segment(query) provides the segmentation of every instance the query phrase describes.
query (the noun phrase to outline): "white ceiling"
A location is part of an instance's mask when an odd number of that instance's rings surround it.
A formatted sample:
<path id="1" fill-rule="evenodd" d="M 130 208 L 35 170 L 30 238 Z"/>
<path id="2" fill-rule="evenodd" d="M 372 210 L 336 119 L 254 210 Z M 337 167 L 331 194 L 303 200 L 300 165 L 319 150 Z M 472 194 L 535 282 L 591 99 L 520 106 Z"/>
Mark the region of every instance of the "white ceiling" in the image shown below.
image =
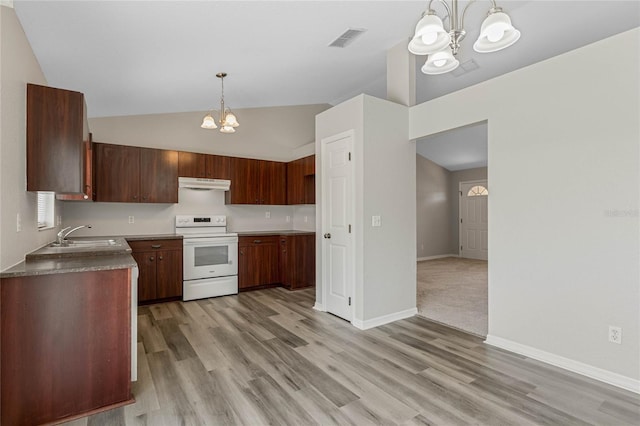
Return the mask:
<path id="1" fill-rule="evenodd" d="M 386 50 L 411 37 L 415 24 L 427 5 L 425 1 L 48 1 L 14 0 L 14 7 L 50 85 L 80 91 L 86 94 L 90 117 L 206 110 L 218 106 L 221 86 L 214 73 L 226 70 L 225 95 L 228 106 L 235 108 L 328 103 L 334 104 L 361 93 L 382 97 L 386 95 Z M 471 48 L 483 17 L 490 6 L 489 1 L 479 1 L 470 7 L 466 22 L 468 34 L 459 57 L 462 62 L 472 58 L 481 68 L 461 76 L 427 76 L 417 72 L 418 102 L 428 100 L 640 25 L 640 3 L 636 1 L 497 1 L 511 16 L 514 24 L 522 33 L 521 41 L 507 50 L 491 54 L 477 54 Z M 349 27 L 367 29 L 363 36 L 344 49 L 326 47 Z M 424 60 L 418 57 L 419 68 Z"/>

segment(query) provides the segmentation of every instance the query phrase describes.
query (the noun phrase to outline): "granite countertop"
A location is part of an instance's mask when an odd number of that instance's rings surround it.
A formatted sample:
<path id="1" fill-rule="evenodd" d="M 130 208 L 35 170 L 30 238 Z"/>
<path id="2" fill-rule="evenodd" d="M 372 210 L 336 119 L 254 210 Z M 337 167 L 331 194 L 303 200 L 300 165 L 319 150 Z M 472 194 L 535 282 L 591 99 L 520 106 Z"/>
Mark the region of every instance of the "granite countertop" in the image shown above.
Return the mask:
<path id="1" fill-rule="evenodd" d="M 175 239 L 183 239 L 183 236 L 173 233 L 169 234 L 164 234 L 142 235 L 127 235 L 123 237 L 128 241 L 154 240 Z"/>
<path id="2" fill-rule="evenodd" d="M 268 236 L 301 235 L 313 235 L 316 233 L 313 231 L 289 230 L 272 230 L 270 231 L 237 231 L 238 236 Z"/>
<path id="3" fill-rule="evenodd" d="M 73 241 L 100 240 L 114 240 L 114 244 L 106 246 L 50 247 L 49 244 L 26 255 L 24 261 L 0 273 L 0 278 L 77 272 L 107 270 L 131 268 L 137 265 L 131 254 L 131 249 L 124 237 L 95 237 L 81 237 L 69 239 Z"/>
<path id="4" fill-rule="evenodd" d="M 4 278 L 39 275 L 107 270 L 130 268 L 137 266 L 133 257 L 129 254 L 118 254 L 99 256 L 69 257 L 61 258 L 51 258 L 28 261 L 24 261 L 0 273 L 0 278 Z"/>

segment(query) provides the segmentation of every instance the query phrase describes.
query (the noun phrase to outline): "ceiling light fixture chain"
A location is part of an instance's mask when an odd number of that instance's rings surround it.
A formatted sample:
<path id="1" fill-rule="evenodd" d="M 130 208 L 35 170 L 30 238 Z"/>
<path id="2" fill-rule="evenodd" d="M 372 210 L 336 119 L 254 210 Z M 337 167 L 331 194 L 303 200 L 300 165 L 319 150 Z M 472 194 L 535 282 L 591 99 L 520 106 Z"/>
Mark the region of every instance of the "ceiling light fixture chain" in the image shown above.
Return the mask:
<path id="1" fill-rule="evenodd" d="M 414 35 L 408 46 L 409 51 L 417 55 L 428 55 L 427 60 L 422 68 L 422 72 L 426 74 L 441 74 L 452 71 L 459 66 L 459 62 L 455 57 L 459 51 L 461 42 L 465 36 L 464 21 L 468 7 L 476 1 L 470 0 L 465 7 L 460 15 L 458 9 L 458 0 L 451 0 L 451 5 L 445 0 L 437 0 L 445 7 L 449 20 L 449 32 L 446 31 L 442 20 L 432 8 L 434 0 L 430 0 L 427 9 L 416 26 Z M 492 4 L 482 24 L 480 34 L 473 46 L 475 51 L 481 53 L 495 52 L 510 46 L 520 38 L 520 32 L 512 26 L 510 18 L 497 4 L 495 0 L 490 0 Z"/>
<path id="2" fill-rule="evenodd" d="M 224 72 L 220 72 L 215 75 L 221 79 L 221 88 L 220 111 L 219 118 L 220 132 L 225 133 L 234 133 L 239 124 L 236 117 L 229 108 L 226 108 L 224 102 L 224 79 L 228 74 Z M 205 129 L 214 129 L 218 128 L 211 112 L 204 117 L 201 127 Z"/>

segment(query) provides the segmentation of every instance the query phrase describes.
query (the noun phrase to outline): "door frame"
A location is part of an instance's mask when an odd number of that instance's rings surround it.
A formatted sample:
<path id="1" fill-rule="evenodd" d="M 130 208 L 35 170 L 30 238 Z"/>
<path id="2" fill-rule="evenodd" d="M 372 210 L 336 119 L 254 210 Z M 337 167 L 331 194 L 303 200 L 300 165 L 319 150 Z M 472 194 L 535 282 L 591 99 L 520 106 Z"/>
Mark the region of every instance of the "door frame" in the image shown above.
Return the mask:
<path id="1" fill-rule="evenodd" d="M 477 180 L 459 181 L 459 191 L 458 225 L 459 231 L 458 252 L 458 256 L 462 258 L 462 253 L 460 248 L 462 245 L 463 240 L 462 227 L 462 188 L 463 184 L 483 184 L 489 191 L 488 184 L 488 179 L 481 179 Z M 489 207 L 489 199 L 487 195 L 487 211 Z M 488 221 L 488 211 L 487 213 L 487 219 Z M 487 221 L 487 227 L 487 229 L 489 225 Z M 489 255 L 487 252 L 487 260 Z"/>
<path id="2" fill-rule="evenodd" d="M 355 222 L 356 199 L 355 182 L 356 156 L 354 151 L 355 145 L 355 133 L 354 128 L 346 131 L 321 139 L 320 144 L 320 162 L 322 174 L 321 181 L 321 198 L 322 202 L 320 228 L 318 235 L 321 241 L 321 261 L 322 267 L 321 271 L 322 281 L 322 305 L 320 310 L 328 312 L 327 306 L 328 288 L 328 276 L 325 272 L 327 261 L 326 251 L 327 247 L 327 242 L 323 235 L 327 227 L 327 218 L 326 209 L 328 208 L 327 197 L 327 186 L 325 181 L 327 177 L 323 170 L 326 159 L 326 150 L 327 144 L 345 138 L 350 138 L 348 150 L 351 154 L 351 166 L 349 172 L 350 183 L 349 188 L 350 194 L 353 201 L 348 212 L 349 220 L 352 226 L 350 245 L 350 251 L 348 258 L 352 265 L 350 273 L 348 277 L 351 281 L 351 318 L 346 320 L 352 323 L 355 317 L 356 308 L 358 301 L 356 297 L 356 256 L 355 243 L 357 240 L 357 228 Z"/>

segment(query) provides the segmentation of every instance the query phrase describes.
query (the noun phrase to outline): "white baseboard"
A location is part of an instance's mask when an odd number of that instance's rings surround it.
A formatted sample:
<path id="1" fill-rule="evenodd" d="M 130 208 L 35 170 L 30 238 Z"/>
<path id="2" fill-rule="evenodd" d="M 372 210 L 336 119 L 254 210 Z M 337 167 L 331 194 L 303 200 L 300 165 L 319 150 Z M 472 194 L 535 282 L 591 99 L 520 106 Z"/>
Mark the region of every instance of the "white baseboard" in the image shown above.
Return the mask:
<path id="1" fill-rule="evenodd" d="M 490 335 L 488 335 L 485 341 L 487 344 L 559 367 L 612 385 L 635 393 L 640 394 L 640 380 L 638 380 L 590 365 L 586 364 L 545 351 L 506 339 Z"/>
<path id="2" fill-rule="evenodd" d="M 418 258 L 417 259 L 418 262 L 421 261 L 431 260 L 449 257 L 459 257 L 459 255 L 457 254 L 445 254 L 441 255 L 430 256 Z"/>
<path id="3" fill-rule="evenodd" d="M 353 319 L 351 323 L 354 326 L 359 329 L 364 330 L 372 328 L 389 323 L 399 320 L 411 317 L 417 314 L 417 308 L 412 308 L 407 310 L 385 315 L 367 320 Z"/>
<path id="4" fill-rule="evenodd" d="M 323 311 L 321 312 L 326 312 L 326 309 L 325 309 L 323 304 L 316 302 L 315 303 L 313 307 L 314 310 Z"/>

